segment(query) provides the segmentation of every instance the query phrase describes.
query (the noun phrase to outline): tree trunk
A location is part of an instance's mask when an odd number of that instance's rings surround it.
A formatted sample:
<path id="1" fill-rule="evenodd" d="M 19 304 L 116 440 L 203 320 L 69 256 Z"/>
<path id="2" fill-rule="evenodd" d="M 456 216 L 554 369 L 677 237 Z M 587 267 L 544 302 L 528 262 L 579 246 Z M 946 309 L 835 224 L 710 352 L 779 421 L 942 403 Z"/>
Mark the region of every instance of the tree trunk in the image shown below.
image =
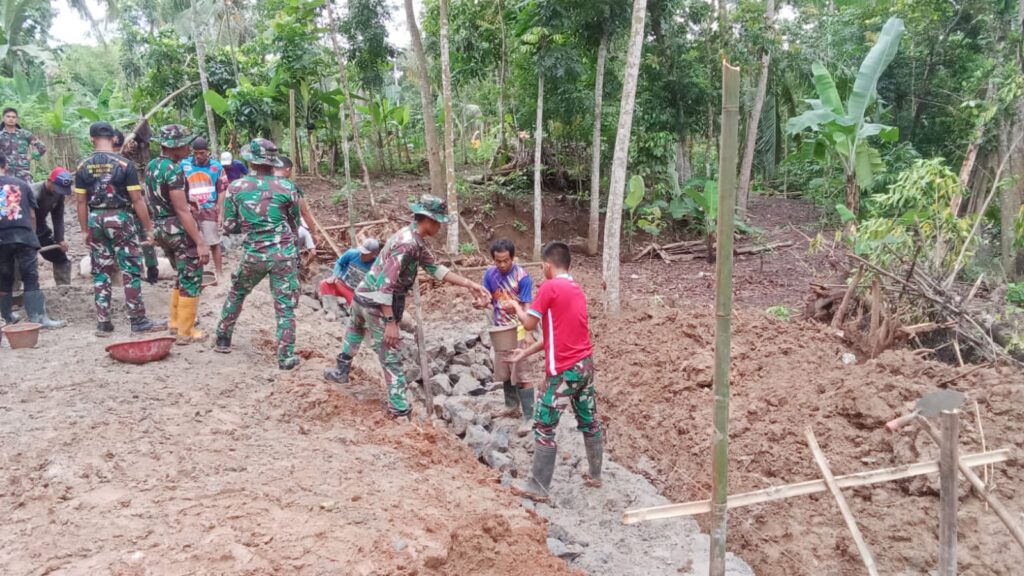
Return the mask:
<path id="1" fill-rule="evenodd" d="M 847 173 L 845 177 L 846 191 L 846 207 L 856 216 L 859 212 L 859 191 L 857 185 L 855 173 Z"/>
<path id="2" fill-rule="evenodd" d="M 594 122 L 592 140 L 591 184 L 590 189 L 591 194 L 588 233 L 587 253 L 592 256 L 598 253 L 600 227 L 600 177 L 603 86 L 609 36 L 607 28 L 605 26 L 598 48 L 596 68 Z"/>
<path id="3" fill-rule="evenodd" d="M 348 225 L 349 244 L 352 245 L 356 240 L 356 236 L 355 223 L 357 219 L 356 215 L 355 200 L 355 191 L 351 185 L 351 179 L 350 160 L 348 138 L 346 132 L 346 118 L 345 105 L 339 107 L 340 112 L 341 126 L 341 135 L 343 150 L 343 159 L 345 183 L 345 193 L 347 201 L 348 216 L 349 226 Z"/>
<path id="4" fill-rule="evenodd" d="M 295 98 L 296 96 L 295 89 L 289 89 L 289 118 L 290 148 L 289 153 L 292 157 L 295 167 L 295 173 L 301 173 L 301 164 L 300 160 L 301 156 L 299 145 L 299 141 L 296 120 L 296 105 Z"/>
<path id="5" fill-rule="evenodd" d="M 690 153 L 690 137 L 687 135 L 676 141 L 676 152 L 675 167 L 678 181 L 680 185 L 692 179 L 693 175 Z"/>
<path id="6" fill-rule="evenodd" d="M 200 76 L 200 82 L 204 94 L 209 90 L 209 86 L 206 65 L 205 48 L 202 39 L 202 35 L 197 24 L 196 12 L 197 12 L 195 0 L 190 0 L 191 14 L 191 24 L 193 37 L 197 56 L 197 60 Z M 207 122 L 208 136 L 208 140 L 211 150 L 218 151 L 216 127 L 214 113 L 209 104 L 205 102 L 204 96 L 204 108 Z"/>
<path id="7" fill-rule="evenodd" d="M 501 38 L 501 51 L 499 63 L 498 82 L 499 141 L 497 150 L 495 155 L 501 154 L 506 152 L 508 148 L 507 143 L 507 137 L 505 129 L 505 111 L 504 107 L 505 85 L 505 80 L 507 65 L 506 58 L 504 12 L 502 0 L 498 0 L 499 23 Z"/>
<path id="8" fill-rule="evenodd" d="M 535 260 L 539 259 L 542 254 L 542 167 L 543 129 L 544 73 L 538 73 L 537 110 L 535 132 L 534 163 L 534 231 L 533 254 Z"/>
<path id="9" fill-rule="evenodd" d="M 404 0 L 407 23 L 414 51 L 419 78 L 418 82 L 421 101 L 426 147 L 426 153 L 431 185 L 431 193 L 439 198 L 444 196 L 444 169 L 441 163 L 436 120 L 434 112 L 434 99 L 431 92 L 428 67 L 421 36 L 416 21 L 412 0 Z"/>
<path id="10" fill-rule="evenodd" d="M 442 70 L 442 85 L 445 120 L 444 128 L 445 132 L 445 174 L 448 208 L 450 220 L 447 230 L 447 248 L 450 254 L 457 254 L 459 247 L 459 213 L 455 177 L 454 140 L 454 121 L 452 107 L 452 97 L 447 0 L 440 0 L 440 46 Z"/>
<path id="11" fill-rule="evenodd" d="M 1021 195 L 1024 184 L 1018 179 L 1011 184 L 1002 187 L 1000 191 L 1001 255 L 1001 262 L 1008 281 L 1015 281 L 1019 276 L 1016 263 L 1017 248 L 1015 246 L 1015 222 L 1021 207 Z M 1000 131 L 1008 136 L 1000 135 L 1000 149 L 1005 154 L 1010 142 L 1017 140 L 1024 127 L 1024 103 L 1017 103 L 1015 117 L 1012 122 L 1012 126 Z M 1021 174 L 1024 169 L 1024 153 L 1013 151 L 1010 160 L 1011 173 Z"/>
<path id="12" fill-rule="evenodd" d="M 351 183 L 351 177 L 350 158 L 348 136 L 346 128 L 347 119 L 346 118 L 345 106 L 343 104 L 339 107 L 341 123 L 340 127 L 341 131 L 344 173 L 346 188 Z"/>
<path id="13" fill-rule="evenodd" d="M 606 310 L 611 313 L 617 313 L 620 309 L 620 239 L 627 164 L 638 76 L 642 52 L 646 10 L 646 0 L 634 0 L 631 27 L 619 111 L 619 118 L 610 176 L 610 184 L 605 223 L 603 262 L 603 275 L 606 286 L 605 303 Z"/>
<path id="14" fill-rule="evenodd" d="M 760 118 L 766 96 L 771 58 L 771 44 L 764 48 L 761 60 L 761 68 L 754 103 L 747 123 L 746 134 L 746 140 L 739 179 L 739 185 L 737 193 L 737 205 L 738 211 L 737 218 L 745 221 L 750 192 L 754 159 Z M 774 35 L 774 0 L 767 0 L 766 13 L 766 20 L 769 33 L 769 43 L 773 41 Z"/>
<path id="15" fill-rule="evenodd" d="M 369 195 L 371 207 L 375 207 L 375 200 L 370 175 L 360 141 L 358 117 L 355 113 L 346 72 L 346 66 L 344 57 L 337 39 L 332 0 L 327 0 L 326 5 L 331 33 L 331 38 L 339 70 L 340 81 L 342 86 L 350 122 L 353 144 L 363 175 L 364 185 Z"/>

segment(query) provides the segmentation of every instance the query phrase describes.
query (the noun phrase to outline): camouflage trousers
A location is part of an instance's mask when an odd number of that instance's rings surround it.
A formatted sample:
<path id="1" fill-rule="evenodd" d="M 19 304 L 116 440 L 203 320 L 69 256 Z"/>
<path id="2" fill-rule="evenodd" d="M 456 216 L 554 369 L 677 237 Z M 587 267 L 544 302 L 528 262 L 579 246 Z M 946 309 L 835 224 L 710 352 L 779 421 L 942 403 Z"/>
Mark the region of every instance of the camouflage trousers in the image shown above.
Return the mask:
<path id="1" fill-rule="evenodd" d="M 138 240 L 134 216 L 126 210 L 112 209 L 96 209 L 89 212 L 88 216 L 90 256 L 97 318 L 99 322 L 110 322 L 111 315 L 112 276 L 115 272 L 115 267 L 120 269 L 122 281 L 129 317 L 134 320 L 145 317 L 145 307 L 142 299 L 140 278 L 141 270 L 141 248 Z"/>
<path id="2" fill-rule="evenodd" d="M 349 322 L 342 348 L 342 354 L 352 357 L 357 353 L 367 333 L 371 335 L 371 346 L 378 356 L 383 372 L 388 392 L 389 412 L 397 416 L 406 415 L 412 410 L 406 396 L 407 384 L 400 355 L 400 345 L 388 346 L 384 344 L 384 329 L 385 325 L 381 308 L 376 306 L 363 306 L 357 300 L 352 303 Z"/>
<path id="3" fill-rule="evenodd" d="M 534 430 L 537 443 L 545 446 L 556 447 L 555 434 L 562 414 L 570 403 L 577 421 L 577 429 L 581 431 L 585 437 L 600 437 L 602 433 L 596 412 L 596 390 L 594 384 L 594 365 L 592 357 L 587 357 L 563 372 L 545 379 L 543 388 L 538 391 L 539 395 L 534 412 Z"/>
<path id="4" fill-rule="evenodd" d="M 182 296 L 193 298 L 198 297 L 201 291 L 203 272 L 203 267 L 200 263 L 196 245 L 186 233 L 172 234 L 158 228 L 155 231 L 155 242 L 160 245 L 177 274 L 176 287 Z"/>
<path id="5" fill-rule="evenodd" d="M 265 276 L 269 276 L 270 287 L 274 302 L 276 320 L 277 358 L 279 362 L 293 357 L 296 334 L 295 308 L 298 302 L 299 292 L 299 284 L 296 263 L 293 258 L 262 261 L 243 260 L 232 276 L 232 282 L 229 293 L 223 307 L 216 333 L 218 338 L 223 337 L 231 338 L 245 299 Z"/>

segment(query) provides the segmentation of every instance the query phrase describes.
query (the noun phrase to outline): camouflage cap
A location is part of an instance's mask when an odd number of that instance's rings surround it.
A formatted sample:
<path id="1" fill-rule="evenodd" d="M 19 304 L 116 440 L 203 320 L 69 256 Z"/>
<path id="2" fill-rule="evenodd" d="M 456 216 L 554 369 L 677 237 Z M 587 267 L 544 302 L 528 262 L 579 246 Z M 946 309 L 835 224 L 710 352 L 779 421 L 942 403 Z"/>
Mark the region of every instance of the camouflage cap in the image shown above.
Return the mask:
<path id="1" fill-rule="evenodd" d="M 196 137 L 190 133 L 187 127 L 178 124 L 164 125 L 159 129 L 158 140 L 160 145 L 169 148 L 177 148 L 189 145 Z"/>
<path id="2" fill-rule="evenodd" d="M 278 155 L 278 149 L 275 143 L 265 138 L 257 138 L 252 140 L 249 144 L 242 149 L 242 157 L 250 163 L 270 166 L 275 167 L 282 167 L 284 164 Z"/>
<path id="3" fill-rule="evenodd" d="M 447 223 L 449 220 L 447 203 L 441 199 L 428 194 L 424 194 L 420 198 L 418 202 L 410 203 L 409 208 L 415 214 L 421 214 L 441 223 Z"/>

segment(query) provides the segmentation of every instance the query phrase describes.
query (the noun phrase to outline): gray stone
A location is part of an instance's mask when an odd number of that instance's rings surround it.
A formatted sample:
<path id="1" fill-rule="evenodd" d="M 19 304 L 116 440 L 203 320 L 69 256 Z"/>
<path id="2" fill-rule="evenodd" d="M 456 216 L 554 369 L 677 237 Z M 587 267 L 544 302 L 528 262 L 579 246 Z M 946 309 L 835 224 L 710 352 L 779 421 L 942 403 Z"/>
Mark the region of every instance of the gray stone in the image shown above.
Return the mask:
<path id="1" fill-rule="evenodd" d="M 487 349 L 491 349 L 491 342 L 490 338 L 489 329 L 486 329 L 481 332 L 479 336 L 479 340 L 483 348 Z"/>
<path id="2" fill-rule="evenodd" d="M 451 420 L 451 414 L 447 411 L 445 403 L 446 397 L 443 395 L 439 395 L 434 397 L 432 402 L 434 407 L 434 412 L 439 415 L 445 420 Z"/>
<path id="3" fill-rule="evenodd" d="M 453 390 L 451 380 L 447 374 L 439 373 L 441 374 L 435 374 L 430 380 L 432 386 L 435 392 L 442 392 L 447 395 L 451 395 Z"/>
<path id="4" fill-rule="evenodd" d="M 472 360 L 469 355 L 464 353 L 456 354 L 452 359 L 452 364 L 457 365 L 467 366 L 471 366 Z"/>
<path id="5" fill-rule="evenodd" d="M 570 551 L 564 542 L 558 539 L 549 537 L 547 540 L 547 544 L 550 552 L 554 555 L 560 557 L 564 557 L 570 555 Z"/>
<path id="6" fill-rule="evenodd" d="M 473 377 L 477 379 L 480 382 L 487 382 L 491 379 L 492 375 L 492 371 L 485 366 L 481 364 L 475 364 L 470 366 L 470 370 Z"/>
<path id="7" fill-rule="evenodd" d="M 474 424 L 475 423 L 486 428 L 490 426 L 492 421 L 491 413 L 483 412 L 475 413 L 473 420 Z"/>
<path id="8" fill-rule="evenodd" d="M 466 403 L 468 397 L 452 396 L 445 399 L 444 404 L 444 410 L 447 415 L 446 419 L 450 420 L 453 432 L 460 437 L 464 435 L 468 426 L 473 423 L 477 415 Z"/>
<path id="9" fill-rule="evenodd" d="M 470 375 L 461 375 L 453 388 L 453 395 L 468 395 L 473 391 L 480 388 L 479 380 Z"/>
<path id="10" fill-rule="evenodd" d="M 415 382 L 419 380 L 421 376 L 421 369 L 416 363 L 411 366 L 406 366 L 404 370 L 406 381 L 410 383 Z"/>
<path id="11" fill-rule="evenodd" d="M 462 354 L 468 352 L 469 349 L 465 342 L 460 341 L 455 343 L 454 347 L 454 351 L 458 354 Z"/>
<path id="12" fill-rule="evenodd" d="M 509 442 L 511 429 L 506 426 L 499 426 L 492 432 L 491 441 L 489 447 L 491 449 L 500 452 L 507 452 L 509 448 Z"/>
<path id="13" fill-rule="evenodd" d="M 502 486 L 507 486 L 511 484 L 511 475 L 508 471 L 513 467 L 513 460 L 508 454 L 492 450 L 484 451 L 483 459 L 488 466 L 494 469 L 505 472 L 502 477 L 501 482 Z"/>
<path id="14" fill-rule="evenodd" d="M 472 424 L 467 427 L 465 435 L 463 439 L 466 444 L 473 450 L 475 455 L 479 457 L 484 451 L 491 439 L 491 435 L 481 426 L 476 424 Z"/>
<path id="15" fill-rule="evenodd" d="M 392 541 L 392 546 L 395 552 L 400 552 L 405 549 L 408 545 L 406 541 L 399 537 L 395 537 Z"/>
<path id="16" fill-rule="evenodd" d="M 470 367 L 468 366 L 454 364 L 449 367 L 447 371 L 452 379 L 454 381 L 458 381 L 459 378 L 464 375 L 469 377 L 473 377 L 473 373 Z"/>
<path id="17" fill-rule="evenodd" d="M 314 310 L 321 310 L 321 305 L 319 301 L 309 296 L 303 295 L 300 298 L 300 303 Z"/>

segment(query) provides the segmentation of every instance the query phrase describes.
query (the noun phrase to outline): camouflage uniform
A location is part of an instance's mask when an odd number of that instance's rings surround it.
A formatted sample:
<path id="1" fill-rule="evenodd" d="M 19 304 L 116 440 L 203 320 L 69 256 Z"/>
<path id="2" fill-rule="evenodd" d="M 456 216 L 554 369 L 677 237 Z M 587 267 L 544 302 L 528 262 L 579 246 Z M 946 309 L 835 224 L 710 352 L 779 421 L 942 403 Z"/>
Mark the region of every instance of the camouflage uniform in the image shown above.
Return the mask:
<path id="1" fill-rule="evenodd" d="M 123 144 L 122 154 L 134 163 L 140 176 L 144 177 L 150 158 L 149 144 L 152 134 L 147 120 L 143 120 L 140 124 L 133 129 L 131 133 L 135 134 L 135 138 Z M 159 264 L 153 244 L 147 244 L 142 247 L 146 268 L 156 268 Z M 139 237 L 143 241 L 148 239 L 146 232 L 140 221 L 138 221 Z"/>
<path id="2" fill-rule="evenodd" d="M 545 386 L 540 392 L 534 416 L 535 422 L 535 438 L 538 444 L 555 447 L 556 430 L 562 413 L 570 403 L 577 420 L 577 427 L 585 437 L 600 438 L 602 434 L 596 415 L 596 390 L 594 384 L 594 365 L 592 357 L 588 356 L 565 371 L 554 376 L 548 376 L 545 381 Z"/>
<path id="3" fill-rule="evenodd" d="M 180 165 L 169 158 L 162 155 L 150 162 L 146 171 L 146 188 L 154 222 L 154 241 L 162 247 L 166 255 L 177 272 L 176 286 L 182 296 L 193 298 L 198 297 L 202 283 L 203 267 L 200 262 L 196 244 L 186 232 L 173 207 L 170 196 L 171 190 L 183 190 L 187 192 L 187 183 Z"/>
<path id="4" fill-rule="evenodd" d="M 89 243 L 97 317 L 99 322 L 110 322 L 111 278 L 116 264 L 120 269 L 129 316 L 134 321 L 145 319 L 145 308 L 141 295 L 141 248 L 139 243 L 135 216 L 129 191 L 142 191 L 135 167 L 131 162 L 118 154 L 110 152 L 95 152 L 79 164 L 75 174 L 74 193 L 86 195 L 88 210 Z"/>
<path id="5" fill-rule="evenodd" d="M 291 367 L 295 361 L 294 348 L 296 329 L 294 310 L 298 303 L 299 289 L 295 224 L 299 218 L 299 197 L 295 186 L 289 180 L 270 176 L 248 175 L 231 183 L 225 197 L 223 230 L 230 234 L 244 234 L 241 263 L 232 276 L 232 284 L 223 308 L 217 330 L 218 348 L 225 342 L 229 343 L 245 299 L 264 277 L 269 276 L 270 287 L 274 300 L 276 321 L 277 357 L 280 367 Z M 278 165 L 276 144 L 264 139 L 255 139 L 242 155 L 252 163 Z"/>
<path id="6" fill-rule="evenodd" d="M 18 128 L 12 132 L 5 129 L 0 128 L 0 154 L 5 155 L 8 161 L 8 174 L 31 183 L 30 159 L 38 161 L 46 151 L 46 147 L 37 137 L 27 130 Z"/>
<path id="7" fill-rule="evenodd" d="M 349 325 L 345 336 L 341 356 L 349 358 L 354 357 L 363 341 L 368 330 L 371 336 L 373 349 L 378 354 L 388 388 L 389 412 L 395 415 L 406 415 L 411 409 L 406 394 L 407 384 L 401 362 L 399 345 L 389 346 L 384 345 L 383 338 L 385 324 L 381 305 L 391 305 L 396 321 L 401 319 L 406 294 L 413 286 L 419 266 L 440 282 L 449 271 L 446 267 L 437 263 L 424 238 L 418 234 L 414 224 L 399 231 L 388 240 L 366 276 L 356 289 Z"/>

